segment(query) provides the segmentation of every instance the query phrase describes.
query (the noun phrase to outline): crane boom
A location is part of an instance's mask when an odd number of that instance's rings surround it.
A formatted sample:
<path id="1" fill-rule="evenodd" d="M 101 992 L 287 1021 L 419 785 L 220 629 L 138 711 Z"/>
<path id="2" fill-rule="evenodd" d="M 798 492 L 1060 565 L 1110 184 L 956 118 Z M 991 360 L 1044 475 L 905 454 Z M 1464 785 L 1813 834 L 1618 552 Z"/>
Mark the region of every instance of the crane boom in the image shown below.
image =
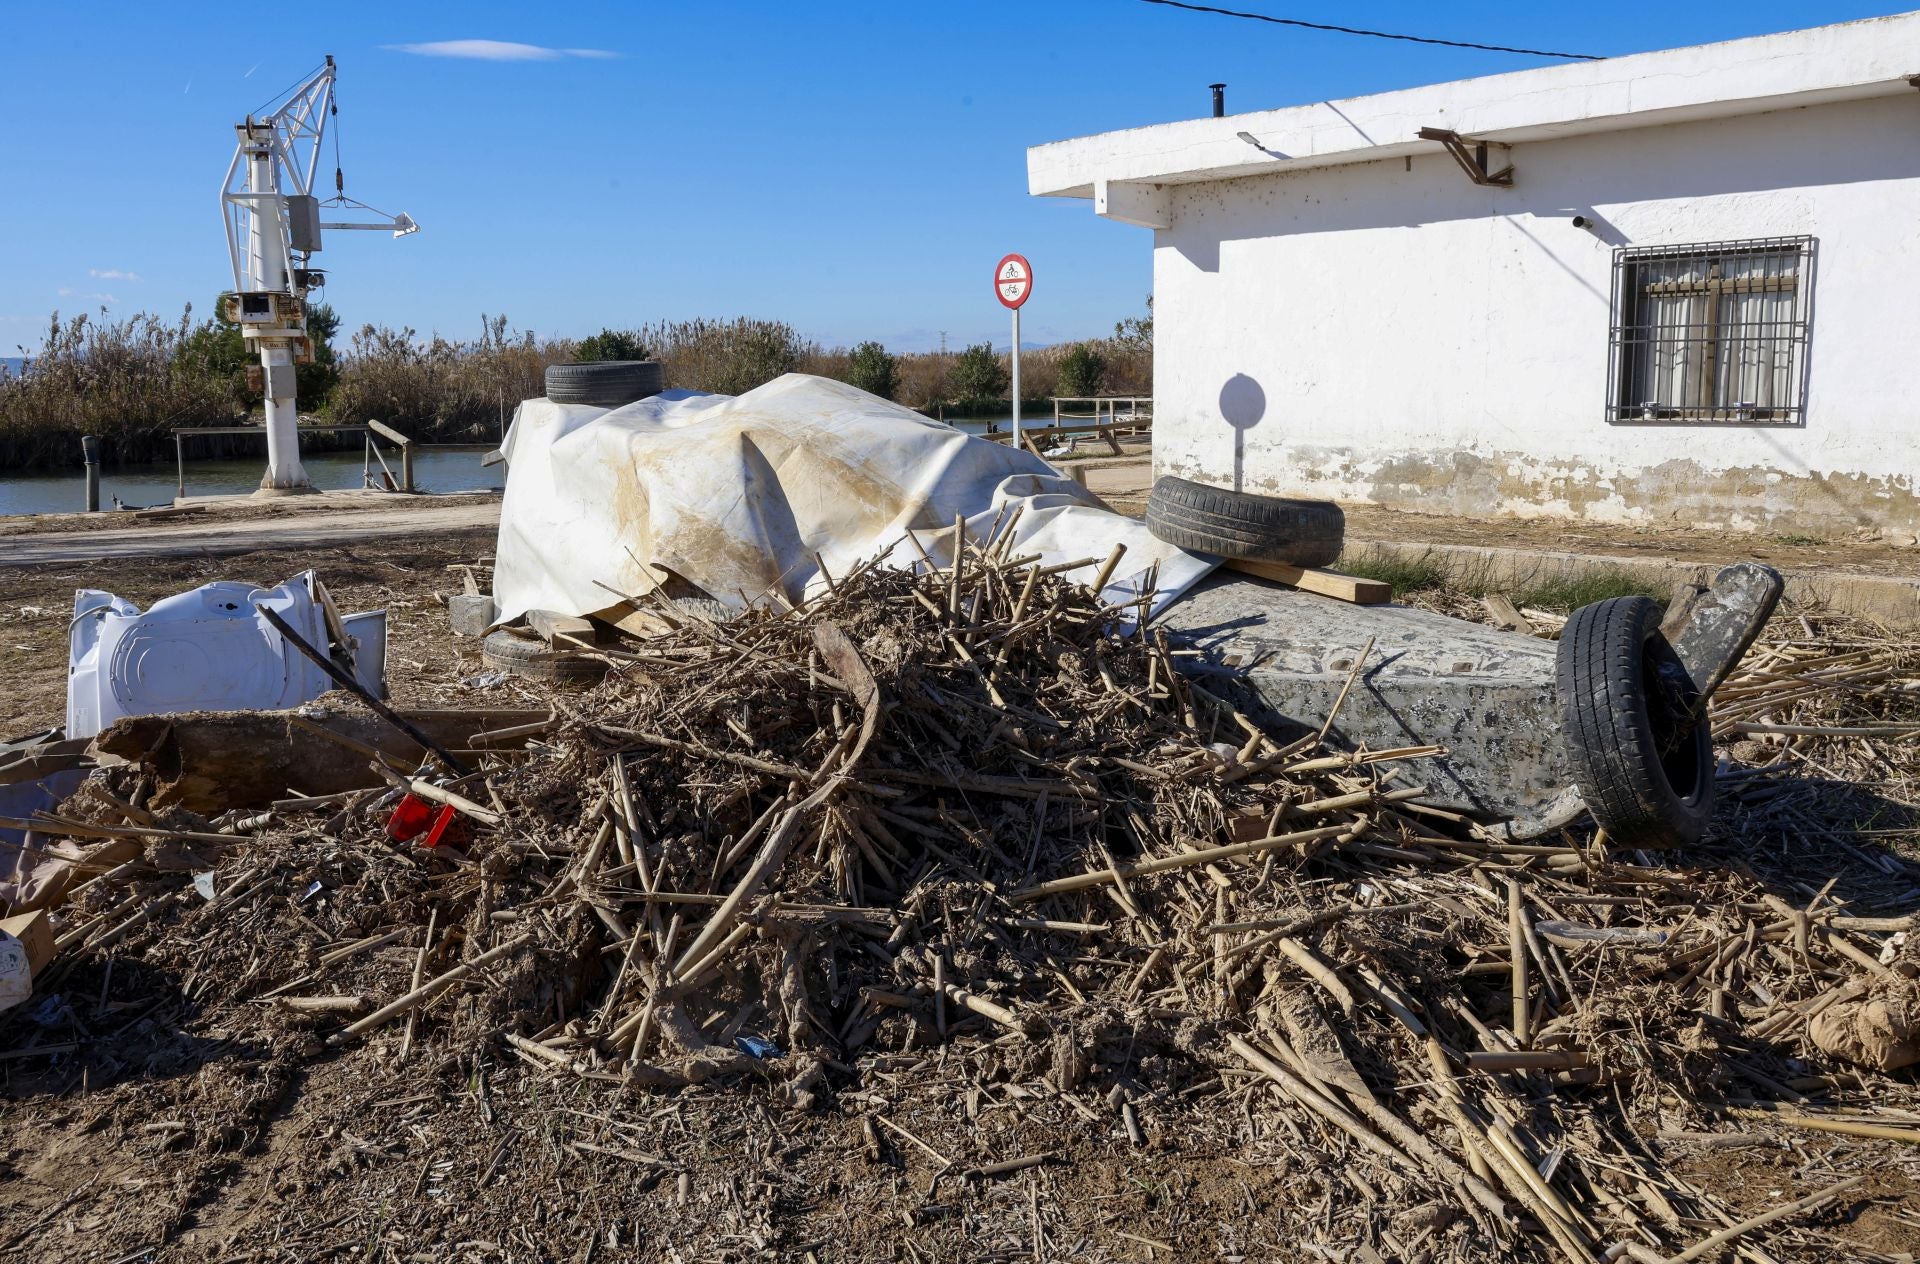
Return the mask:
<path id="1" fill-rule="evenodd" d="M 345 198 L 338 168 L 335 173 L 336 196 L 323 204 L 314 190 L 324 135 L 336 109 L 334 90 L 336 66 L 330 54 L 321 68 L 289 92 L 275 112 L 235 124 L 236 148 L 221 187 L 220 204 L 233 278 L 227 313 L 259 356 L 269 457 L 258 495 L 276 495 L 313 490 L 298 455 L 296 364 L 311 361 L 312 349 L 305 327 L 305 298 L 310 289 L 324 282 L 323 274 L 311 266 L 311 255 L 320 250 L 322 229 L 382 229 L 400 238 L 419 229 L 404 213 L 381 223 L 322 223 L 322 205 L 372 210 Z"/>

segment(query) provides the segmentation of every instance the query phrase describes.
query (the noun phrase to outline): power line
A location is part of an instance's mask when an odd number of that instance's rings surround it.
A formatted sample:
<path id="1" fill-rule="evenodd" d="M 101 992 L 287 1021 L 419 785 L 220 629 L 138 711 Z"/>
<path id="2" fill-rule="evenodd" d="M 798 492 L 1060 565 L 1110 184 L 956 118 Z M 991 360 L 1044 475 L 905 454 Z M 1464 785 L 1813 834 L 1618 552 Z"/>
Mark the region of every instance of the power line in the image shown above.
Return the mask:
<path id="1" fill-rule="evenodd" d="M 1394 33 L 1286 18 L 1257 13 L 1239 11 L 1176 0 L 1143 0 L 1143 2 L 1195 12 L 1219 15 L 1314 30 L 1441 46 L 1575 60 L 1603 60 L 1600 56 L 1578 53 L 1540 50 Z"/>
<path id="2" fill-rule="evenodd" d="M 325 67 L 323 63 L 314 67 L 299 79 L 278 93 L 271 97 L 254 111 L 249 117 L 263 113 L 267 108 L 288 95 Z"/>

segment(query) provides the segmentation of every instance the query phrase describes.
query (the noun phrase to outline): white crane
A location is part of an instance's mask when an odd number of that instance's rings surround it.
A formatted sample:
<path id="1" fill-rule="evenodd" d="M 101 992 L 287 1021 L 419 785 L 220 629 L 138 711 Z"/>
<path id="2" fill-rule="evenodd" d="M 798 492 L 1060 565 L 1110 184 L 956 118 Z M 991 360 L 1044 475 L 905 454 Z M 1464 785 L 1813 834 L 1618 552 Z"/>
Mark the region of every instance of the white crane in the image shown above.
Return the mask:
<path id="1" fill-rule="evenodd" d="M 322 203 L 314 192 L 314 181 L 326 128 L 336 111 L 334 101 L 335 63 L 329 54 L 322 68 L 292 90 L 275 112 L 234 125 L 238 142 L 219 197 L 235 285 L 226 313 L 259 356 L 268 445 L 267 466 L 258 495 L 277 495 L 312 490 L 298 451 L 295 365 L 312 361 L 312 346 L 305 329 L 305 296 L 324 281 L 324 274 L 311 266 L 311 256 L 321 249 L 321 230 L 390 230 L 397 239 L 419 230 L 405 213 L 371 223 L 321 222 L 321 208 L 351 208 L 383 214 L 345 197 L 340 169 L 335 169 L 336 196 Z"/>

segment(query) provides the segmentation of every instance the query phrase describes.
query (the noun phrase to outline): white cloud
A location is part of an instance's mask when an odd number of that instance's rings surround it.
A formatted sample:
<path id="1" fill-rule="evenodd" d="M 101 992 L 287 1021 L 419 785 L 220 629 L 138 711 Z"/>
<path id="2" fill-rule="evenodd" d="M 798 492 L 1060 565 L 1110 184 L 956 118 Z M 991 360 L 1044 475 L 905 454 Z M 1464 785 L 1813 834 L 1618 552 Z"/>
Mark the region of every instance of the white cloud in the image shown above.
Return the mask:
<path id="1" fill-rule="evenodd" d="M 137 274 L 131 271 L 116 269 L 89 269 L 89 276 L 96 279 L 115 280 L 138 283 L 143 279 Z"/>
<path id="2" fill-rule="evenodd" d="M 578 48 L 554 48 L 522 43 L 482 39 L 464 39 L 432 42 L 386 45 L 386 49 L 422 56 L 504 62 L 523 61 L 553 61 L 567 58 L 614 59 L 619 54 L 606 50 Z"/>

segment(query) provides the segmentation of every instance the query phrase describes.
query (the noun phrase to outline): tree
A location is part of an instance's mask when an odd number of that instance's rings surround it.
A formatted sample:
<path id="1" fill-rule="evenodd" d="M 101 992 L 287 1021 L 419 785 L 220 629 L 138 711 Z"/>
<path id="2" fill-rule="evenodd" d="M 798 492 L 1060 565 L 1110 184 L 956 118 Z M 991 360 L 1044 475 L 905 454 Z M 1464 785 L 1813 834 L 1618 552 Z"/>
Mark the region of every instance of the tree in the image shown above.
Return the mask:
<path id="1" fill-rule="evenodd" d="M 257 362 L 257 353 L 242 335 L 240 326 L 226 318 L 226 293 L 215 298 L 212 318 L 198 325 L 182 340 L 173 358 L 173 371 L 231 386 L 236 393 L 243 389 L 247 370 Z M 301 408 L 317 411 L 325 402 L 340 377 L 332 341 L 340 326 L 339 315 L 326 303 L 309 303 L 306 307 L 305 326 L 312 348 L 312 363 L 296 365 L 296 390 Z"/>
<path id="2" fill-rule="evenodd" d="M 898 362 L 878 341 L 869 341 L 858 344 L 851 352 L 847 372 L 847 382 L 859 389 L 888 400 L 893 399 L 896 391 Z"/>
<path id="3" fill-rule="evenodd" d="M 949 381 L 956 396 L 962 401 L 971 403 L 1000 399 L 1009 386 L 1008 371 L 988 342 L 966 347 L 956 358 L 949 375 Z"/>
<path id="4" fill-rule="evenodd" d="M 1058 363 L 1058 390 L 1063 396 L 1093 396 L 1099 393 L 1107 368 L 1107 359 L 1089 343 L 1077 343 L 1064 353 Z"/>
<path id="5" fill-rule="evenodd" d="M 580 362 L 631 361 L 650 359 L 648 350 L 637 331 L 603 328 L 599 333 L 580 341 L 575 350 L 576 360 Z"/>
<path id="6" fill-rule="evenodd" d="M 1142 317 L 1127 317 L 1115 324 L 1114 341 L 1126 352 L 1142 352 L 1150 354 L 1153 346 L 1153 297 L 1150 293 L 1146 299 L 1147 314 Z"/>
<path id="7" fill-rule="evenodd" d="M 227 294 L 222 292 L 214 301 L 212 318 L 194 326 L 176 349 L 172 363 L 173 372 L 183 375 L 218 380 L 237 389 L 244 383 L 245 370 L 252 361 L 239 325 L 227 319 L 225 313 Z"/>
<path id="8" fill-rule="evenodd" d="M 340 327 L 340 317 L 327 303 L 312 303 L 306 306 L 305 326 L 312 348 L 313 362 L 296 367 L 296 386 L 300 404 L 309 409 L 317 409 L 325 402 L 340 377 L 331 340 Z"/>

